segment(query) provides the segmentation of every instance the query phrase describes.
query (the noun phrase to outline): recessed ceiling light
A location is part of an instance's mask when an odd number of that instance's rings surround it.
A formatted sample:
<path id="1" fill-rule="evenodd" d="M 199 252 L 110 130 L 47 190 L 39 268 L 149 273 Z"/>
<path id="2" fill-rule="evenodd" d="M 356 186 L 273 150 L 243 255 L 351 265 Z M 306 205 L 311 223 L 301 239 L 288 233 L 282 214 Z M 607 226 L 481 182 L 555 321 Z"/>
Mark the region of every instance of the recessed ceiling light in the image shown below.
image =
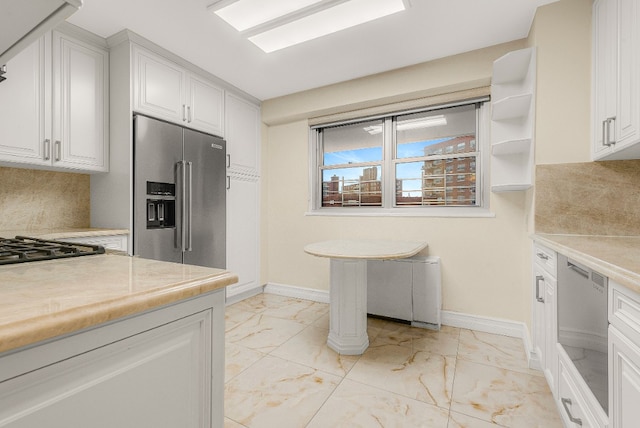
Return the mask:
<path id="1" fill-rule="evenodd" d="M 238 0 L 231 1 L 226 0 L 222 0 L 209 5 L 208 9 L 213 12 L 231 25 L 239 31 L 244 31 L 315 4 L 322 2 L 323 0 Z"/>
<path id="2" fill-rule="evenodd" d="M 221 0 L 211 4 L 208 8 L 237 29 L 247 35 L 249 40 L 268 53 L 326 35 L 405 10 L 409 0 L 247 0 Z"/>

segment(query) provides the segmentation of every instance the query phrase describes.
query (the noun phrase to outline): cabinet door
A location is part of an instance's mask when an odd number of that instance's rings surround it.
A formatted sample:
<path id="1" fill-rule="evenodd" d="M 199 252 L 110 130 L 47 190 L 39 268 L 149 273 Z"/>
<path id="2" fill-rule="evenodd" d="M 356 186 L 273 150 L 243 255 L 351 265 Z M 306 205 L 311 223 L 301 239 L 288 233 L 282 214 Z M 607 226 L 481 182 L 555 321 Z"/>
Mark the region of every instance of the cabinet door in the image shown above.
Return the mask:
<path id="1" fill-rule="evenodd" d="M 145 113 L 155 117 L 182 124 L 186 121 L 185 86 L 185 71 L 175 64 L 158 56 L 134 46 L 133 58 L 134 111 Z"/>
<path id="2" fill-rule="evenodd" d="M 640 348 L 633 343 L 614 327 L 610 325 L 609 332 L 609 415 L 611 428 L 625 428 L 636 427 L 640 418 L 640 409 L 638 405 L 640 401 Z"/>
<path id="3" fill-rule="evenodd" d="M 207 310 L 70 358 L 0 383 L 0 426 L 15 428 L 47 427 L 52 428 L 89 427 L 95 428 L 174 427 L 212 427 L 212 347 L 212 310 Z"/>
<path id="4" fill-rule="evenodd" d="M 187 104 L 187 120 L 188 126 L 217 136 L 224 137 L 224 124 L 223 120 L 224 112 L 224 90 L 194 75 L 188 75 L 189 98 Z"/>
<path id="5" fill-rule="evenodd" d="M 607 119 L 616 117 L 617 84 L 616 80 L 617 70 L 617 0 L 595 0 L 593 4 L 593 84 L 593 144 L 592 148 L 594 159 L 599 159 L 611 153 L 614 145 L 606 145 L 607 133 L 615 134 L 616 127 L 615 123 L 608 123 Z M 617 135 L 610 135 L 608 141 L 615 141 Z"/>
<path id="6" fill-rule="evenodd" d="M 7 80 L 0 84 L 0 143 L 0 162 L 25 163 L 32 165 L 49 165 L 51 161 L 47 158 L 50 153 L 51 142 L 49 133 L 50 125 L 50 89 L 49 85 L 50 61 L 50 36 L 48 35 L 39 39 L 7 63 Z"/>
<path id="7" fill-rule="evenodd" d="M 558 361 L 557 352 L 557 316 L 556 293 L 556 281 L 552 278 L 546 278 L 545 284 L 544 301 L 544 307 L 545 329 L 544 336 L 545 344 L 544 361 L 542 362 L 544 369 L 544 373 L 553 395 L 556 396 L 557 392 L 557 365 Z"/>
<path id="8" fill-rule="evenodd" d="M 237 176 L 231 176 L 227 193 L 227 269 L 237 274 L 240 280 L 237 284 L 227 287 L 227 298 L 234 295 L 259 287 L 259 190 L 260 186 L 257 178 Z"/>
<path id="9" fill-rule="evenodd" d="M 227 94 L 226 101 L 226 129 L 227 151 L 230 157 L 229 162 L 230 169 L 240 172 L 251 174 L 259 174 L 260 149 L 260 108 L 257 106 L 235 96 L 231 94 Z"/>
<path id="10" fill-rule="evenodd" d="M 546 353 L 547 342 L 546 338 L 547 326 L 545 299 L 545 294 L 546 286 L 545 275 L 542 269 L 538 266 L 534 264 L 533 303 L 533 315 L 532 336 L 533 348 L 538 358 L 540 369 L 544 371 L 546 368 Z"/>
<path id="11" fill-rule="evenodd" d="M 640 31 L 638 27 L 640 23 L 640 3 L 636 0 L 618 0 L 618 8 L 617 12 L 618 22 L 618 30 L 617 34 L 618 48 L 617 92 L 618 100 L 615 124 L 616 128 L 616 141 L 615 150 L 619 150 L 640 140 Z"/>
<path id="12" fill-rule="evenodd" d="M 57 32 L 53 32 L 53 85 L 54 89 L 53 104 L 53 166 L 75 168 L 85 170 L 108 171 L 108 53 L 104 50 Z"/>

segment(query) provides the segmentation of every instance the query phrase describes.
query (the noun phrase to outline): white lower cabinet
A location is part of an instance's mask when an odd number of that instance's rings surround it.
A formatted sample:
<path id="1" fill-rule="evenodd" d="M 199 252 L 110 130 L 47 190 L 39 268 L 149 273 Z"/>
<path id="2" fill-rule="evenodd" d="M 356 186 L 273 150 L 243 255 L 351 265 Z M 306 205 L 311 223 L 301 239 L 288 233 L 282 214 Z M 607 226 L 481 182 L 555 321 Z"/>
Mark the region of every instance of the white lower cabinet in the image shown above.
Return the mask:
<path id="1" fill-rule="evenodd" d="M 201 297 L 21 351 L 0 357 L 0 426 L 15 428 L 47 427 L 52 428 L 104 428 L 175 427 L 198 428 L 223 427 L 224 328 L 224 291 L 220 290 Z"/>
<path id="2" fill-rule="evenodd" d="M 637 427 L 640 421 L 640 348 L 614 327 L 610 326 L 609 331 L 609 406 L 610 428 L 626 428 Z"/>
<path id="3" fill-rule="evenodd" d="M 557 335 L 556 275 L 557 256 L 555 252 L 538 244 L 534 244 L 533 267 L 533 326 L 532 333 L 533 350 L 541 369 L 545 376 L 552 392 L 555 397 L 557 389 L 557 355 L 556 351 Z"/>
<path id="4" fill-rule="evenodd" d="M 61 238 L 58 240 L 62 241 L 92 245 L 99 245 L 108 250 L 113 250 L 127 252 L 128 235 L 107 235 L 105 236 L 75 237 L 73 238 Z"/>
<path id="5" fill-rule="evenodd" d="M 260 184 L 258 177 L 238 175 L 228 175 L 227 204 L 227 269 L 237 274 L 240 279 L 237 284 L 227 287 L 227 298 L 250 291 L 260 286 L 259 269 L 259 216 Z"/>
<path id="6" fill-rule="evenodd" d="M 611 428 L 635 428 L 640 424 L 640 294 L 625 287 L 610 279 L 608 292 L 609 320 L 610 324 L 608 337 L 609 343 L 609 415 Z"/>
<path id="7" fill-rule="evenodd" d="M 574 380 L 577 375 L 571 372 L 576 370 L 569 359 L 561 349 L 559 352 L 559 375 L 557 400 L 561 417 L 565 427 L 578 428 L 593 428 L 607 426 L 598 424 L 588 410 L 588 406 Z"/>

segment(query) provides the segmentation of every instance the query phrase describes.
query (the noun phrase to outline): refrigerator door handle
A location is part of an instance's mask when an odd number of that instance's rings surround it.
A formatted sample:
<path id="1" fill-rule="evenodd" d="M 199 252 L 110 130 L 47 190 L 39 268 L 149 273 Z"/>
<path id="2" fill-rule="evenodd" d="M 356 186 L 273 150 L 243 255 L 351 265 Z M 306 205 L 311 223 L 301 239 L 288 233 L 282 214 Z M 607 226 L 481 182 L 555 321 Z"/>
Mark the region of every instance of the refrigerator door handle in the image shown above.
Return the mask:
<path id="1" fill-rule="evenodd" d="M 180 234 L 176 237 L 176 247 L 179 247 L 182 252 L 184 252 L 186 248 L 186 227 L 185 223 L 186 209 L 186 162 L 182 160 L 176 163 L 176 182 L 179 193 L 177 201 L 179 205 L 180 215 L 179 223 L 176 228 L 176 232 Z"/>
<path id="2" fill-rule="evenodd" d="M 192 230 L 193 196 L 193 162 L 186 162 L 188 169 L 188 211 L 187 218 L 188 222 L 187 231 L 187 238 L 186 251 L 192 251 Z"/>

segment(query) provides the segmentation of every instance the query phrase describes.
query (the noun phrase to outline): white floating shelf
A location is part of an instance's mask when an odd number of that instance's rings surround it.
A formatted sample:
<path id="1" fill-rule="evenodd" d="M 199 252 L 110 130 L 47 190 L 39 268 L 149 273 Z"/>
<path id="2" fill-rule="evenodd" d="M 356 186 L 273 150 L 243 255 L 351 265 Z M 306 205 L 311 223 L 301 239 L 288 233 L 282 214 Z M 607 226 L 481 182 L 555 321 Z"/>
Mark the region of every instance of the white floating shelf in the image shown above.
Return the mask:
<path id="1" fill-rule="evenodd" d="M 530 138 L 523 138 L 525 139 L 507 140 L 492 144 L 492 155 L 496 156 L 516 154 L 530 152 L 532 139 Z"/>
<path id="2" fill-rule="evenodd" d="M 503 84 L 521 81 L 524 79 L 527 74 L 531 60 L 533 51 L 530 49 L 524 49 L 516 51 L 510 52 L 495 61 L 492 80 L 492 84 Z"/>
<path id="3" fill-rule="evenodd" d="M 532 187 L 532 183 L 519 183 L 517 184 L 508 184 L 492 185 L 491 188 L 492 192 L 497 193 L 505 192 L 518 191 L 526 190 Z"/>
<path id="4" fill-rule="evenodd" d="M 510 96 L 494 102 L 492 106 L 492 120 L 496 121 L 523 118 L 529 114 L 531 106 L 532 94 L 529 93 L 525 94 Z"/>

